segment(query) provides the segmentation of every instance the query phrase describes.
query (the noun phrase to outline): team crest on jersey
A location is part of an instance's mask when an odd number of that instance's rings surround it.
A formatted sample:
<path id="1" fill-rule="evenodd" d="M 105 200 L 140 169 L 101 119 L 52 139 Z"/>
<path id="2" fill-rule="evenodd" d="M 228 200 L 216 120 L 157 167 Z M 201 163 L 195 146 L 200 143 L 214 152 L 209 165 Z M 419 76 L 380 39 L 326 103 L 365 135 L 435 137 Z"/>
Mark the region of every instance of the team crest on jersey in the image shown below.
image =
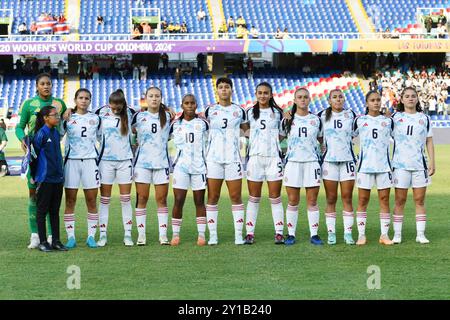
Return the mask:
<path id="1" fill-rule="evenodd" d="M 381 125 L 382 127 L 386 127 L 387 125 L 387 123 L 386 122 L 382 122 Z"/>
<path id="2" fill-rule="evenodd" d="M 95 120 L 92 120 L 92 118 L 89 122 L 89 123 L 91 126 L 95 125 Z"/>
<path id="3" fill-rule="evenodd" d="M 313 126 L 317 125 L 315 124 L 317 123 L 313 120 L 309 123 Z"/>
<path id="4" fill-rule="evenodd" d="M 198 124 L 194 126 L 194 129 L 198 131 L 201 130 L 201 126 L 202 125 Z"/>
<path id="5" fill-rule="evenodd" d="M 177 131 L 179 132 L 183 130 L 182 129 L 180 126 Z"/>
<path id="6" fill-rule="evenodd" d="M 273 112 L 270 116 L 271 119 L 274 119 L 275 118 L 275 114 Z"/>
<path id="7" fill-rule="evenodd" d="M 419 124 L 422 125 L 424 124 L 424 122 L 421 118 L 421 120 L 419 120 Z"/>
<path id="8" fill-rule="evenodd" d="M 345 112 L 344 116 L 347 120 L 349 117 L 350 116 L 346 113 Z"/>
<path id="9" fill-rule="evenodd" d="M 236 117 L 240 116 L 239 115 L 239 114 L 236 110 L 234 113 L 233 111 L 233 116 Z"/>

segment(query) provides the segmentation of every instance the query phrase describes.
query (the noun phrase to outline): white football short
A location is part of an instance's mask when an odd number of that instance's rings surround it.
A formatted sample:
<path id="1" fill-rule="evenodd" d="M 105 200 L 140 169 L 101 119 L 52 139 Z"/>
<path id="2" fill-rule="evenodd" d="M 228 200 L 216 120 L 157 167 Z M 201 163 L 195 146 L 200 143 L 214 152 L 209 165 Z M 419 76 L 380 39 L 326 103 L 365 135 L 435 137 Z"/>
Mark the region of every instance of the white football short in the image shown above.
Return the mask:
<path id="1" fill-rule="evenodd" d="M 100 176 L 101 184 L 112 185 L 116 182 L 119 184 L 128 184 L 132 183 L 133 177 L 133 170 L 132 159 L 128 160 L 117 161 L 105 160 L 101 160 L 99 164 Z"/>
<path id="2" fill-rule="evenodd" d="M 243 168 L 241 163 L 237 162 L 226 164 L 211 162 L 207 162 L 207 177 L 213 179 L 224 179 L 227 181 L 242 179 L 244 175 L 243 174 Z"/>
<path id="3" fill-rule="evenodd" d="M 393 172 L 393 184 L 395 188 L 400 188 L 404 189 L 413 188 L 421 188 L 426 187 L 431 184 L 431 178 L 428 174 L 427 170 L 410 171 L 396 168 Z"/>
<path id="4" fill-rule="evenodd" d="M 169 168 L 159 169 L 134 168 L 134 181 L 138 183 L 152 184 L 155 185 L 168 184 L 169 182 Z"/>
<path id="5" fill-rule="evenodd" d="M 206 178 L 206 174 L 190 174 L 183 171 L 175 167 L 172 178 L 172 187 L 178 189 L 189 190 L 190 187 L 194 191 L 201 190 L 205 190 L 207 182 Z"/>
<path id="6" fill-rule="evenodd" d="M 283 179 L 283 164 L 281 159 L 277 157 L 269 157 L 254 155 L 249 158 L 247 165 L 246 172 L 247 180 L 256 182 L 271 181 L 278 181 Z"/>
<path id="7" fill-rule="evenodd" d="M 100 176 L 98 167 L 95 159 L 68 159 L 65 163 L 64 168 L 65 178 L 64 187 L 70 189 L 76 189 L 80 188 L 80 183 L 83 189 L 94 189 L 100 187 Z"/>
<path id="8" fill-rule="evenodd" d="M 325 180 L 338 181 L 342 181 L 355 180 L 356 177 L 355 164 L 352 160 L 348 162 L 324 162 L 322 165 L 322 178 Z"/>
<path id="9" fill-rule="evenodd" d="M 285 168 L 284 177 L 283 181 L 285 186 L 289 187 L 298 188 L 319 187 L 321 182 L 321 170 L 319 162 L 294 162 L 288 161 Z"/>
<path id="10" fill-rule="evenodd" d="M 392 172 L 374 173 L 364 173 L 358 172 L 356 180 L 357 187 L 362 189 L 371 190 L 375 185 L 378 190 L 392 188 Z"/>

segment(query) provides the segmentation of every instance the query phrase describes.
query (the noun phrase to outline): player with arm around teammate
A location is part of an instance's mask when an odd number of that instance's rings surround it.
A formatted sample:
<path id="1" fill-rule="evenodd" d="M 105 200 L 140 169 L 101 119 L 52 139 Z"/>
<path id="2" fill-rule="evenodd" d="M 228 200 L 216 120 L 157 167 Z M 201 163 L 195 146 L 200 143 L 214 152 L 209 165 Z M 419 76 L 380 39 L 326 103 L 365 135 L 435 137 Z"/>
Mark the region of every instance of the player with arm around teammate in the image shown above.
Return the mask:
<path id="1" fill-rule="evenodd" d="M 423 244 L 429 243 L 429 241 L 425 236 L 426 216 L 425 199 L 427 186 L 431 183 L 431 177 L 435 172 L 435 159 L 433 137 L 430 118 L 424 114 L 418 99 L 417 91 L 411 87 L 406 87 L 401 94 L 401 101 L 397 108 L 397 112 L 392 115 L 394 123 L 394 143 L 393 162 L 392 164 L 394 169 L 393 173 L 395 192 L 394 225 L 394 235 L 393 242 L 398 244 L 401 243 L 401 235 L 404 212 L 404 208 L 407 198 L 408 189 L 412 187 L 416 216 L 416 229 L 417 231 L 416 242 Z M 425 155 L 425 147 L 427 150 L 429 158 L 427 162 Z"/>
<path id="2" fill-rule="evenodd" d="M 367 208 L 370 198 L 371 189 L 376 186 L 378 190 L 378 194 L 380 210 L 380 217 L 381 235 L 379 241 L 380 244 L 387 245 L 393 244 L 388 235 L 390 223 L 390 207 L 389 203 L 390 189 L 392 185 L 392 177 L 389 148 L 394 126 L 393 120 L 380 113 L 381 101 L 381 97 L 378 91 L 369 91 L 366 96 L 366 114 L 358 117 L 354 120 L 354 135 L 360 137 L 360 150 L 358 159 L 357 170 L 358 202 L 357 215 L 359 216 L 358 227 L 359 236 L 356 245 L 365 245 L 367 241 L 365 235 Z"/>
<path id="3" fill-rule="evenodd" d="M 232 206 L 235 234 L 235 244 L 239 245 L 244 244 L 242 233 L 244 221 L 244 207 L 241 196 L 243 171 L 240 153 L 240 138 L 241 128 L 245 133 L 249 128 L 248 121 L 246 117 L 246 113 L 243 108 L 231 102 L 233 82 L 227 78 L 219 78 L 216 82 L 216 86 L 219 99 L 218 103 L 208 107 L 205 111 L 205 116 L 210 125 L 210 129 L 207 152 L 207 158 L 208 198 L 206 207 L 208 228 L 210 234 L 209 245 L 214 245 L 218 244 L 217 230 L 218 208 L 218 202 L 220 198 L 221 187 L 224 179 L 227 185 Z"/>
<path id="4" fill-rule="evenodd" d="M 176 155 L 173 166 L 174 166 L 172 184 L 174 196 L 174 205 L 172 213 L 172 225 L 173 235 L 171 241 L 171 246 L 177 246 L 180 242 L 180 231 L 182 222 L 183 208 L 188 189 L 192 188 L 196 210 L 196 219 L 198 234 L 197 245 L 202 246 L 206 244 L 205 236 L 206 226 L 206 210 L 204 200 L 206 185 L 206 169 L 205 150 L 208 137 L 209 125 L 205 120 L 199 117 L 196 113 L 197 103 L 194 94 L 186 94 L 182 99 L 182 103 L 181 107 L 183 111 L 180 117 L 173 122 L 171 126 L 171 133 L 176 149 Z"/>
<path id="5" fill-rule="evenodd" d="M 98 115 L 88 111 L 89 106 L 91 102 L 91 94 L 89 90 L 83 88 L 76 90 L 75 97 L 75 107 L 69 118 L 63 121 L 63 129 L 66 134 L 65 150 L 64 171 L 65 180 L 64 184 L 66 200 L 66 204 L 64 216 L 64 223 L 68 239 L 66 247 L 70 249 L 76 247 L 75 232 L 75 208 L 78 190 L 81 184 L 84 192 L 87 209 L 87 217 L 88 233 L 86 244 L 91 248 L 96 248 L 95 236 L 97 228 L 98 218 L 96 201 L 100 182 L 99 172 L 97 164 L 98 152 L 96 148 L 97 137 L 98 137 L 101 121 Z"/>
<path id="6" fill-rule="evenodd" d="M 288 235 L 285 241 L 285 245 L 292 245 L 297 241 L 295 236 L 298 217 L 298 206 L 300 199 L 300 191 L 302 187 L 306 189 L 308 219 L 310 232 L 310 242 L 315 245 L 322 245 L 323 243 L 318 235 L 318 231 L 320 214 L 317 199 L 321 181 L 321 177 L 320 156 L 318 148 L 318 142 L 322 144 L 322 120 L 316 115 L 309 112 L 309 105 L 311 101 L 309 91 L 304 88 L 298 88 L 294 94 L 294 104 L 291 111 L 292 117 L 283 121 L 283 128 L 287 137 L 288 145 L 284 177 L 284 183 L 288 197 L 288 206 L 286 212 L 286 221 L 288 229 Z"/>
<path id="7" fill-rule="evenodd" d="M 169 181 L 169 168 L 168 145 L 171 116 L 162 102 L 162 91 L 156 87 L 149 87 L 145 94 L 147 106 L 133 116 L 132 123 L 133 132 L 137 134 L 138 147 L 134 161 L 134 179 L 136 186 L 137 197 L 136 216 L 136 220 L 138 231 L 138 236 L 137 245 L 146 245 L 146 210 L 150 189 L 150 185 L 154 184 L 159 228 L 159 241 L 161 245 L 170 245 L 169 241 L 167 237 L 168 213 L 167 200 Z"/>
<path id="8" fill-rule="evenodd" d="M 336 233 L 335 229 L 336 217 L 336 207 L 338 187 L 340 184 L 343 206 L 344 238 L 345 243 L 351 245 L 355 244 L 352 235 L 352 228 L 354 220 L 352 198 L 355 179 L 356 175 L 355 172 L 356 158 L 353 152 L 353 122 L 357 115 L 350 109 L 344 109 L 345 97 L 341 89 L 334 89 L 330 91 L 328 99 L 329 107 L 317 114 L 322 119 L 323 129 L 323 152 L 322 177 L 325 189 L 327 205 L 325 211 L 328 234 L 328 244 L 332 245 L 336 244 Z"/>
<path id="9" fill-rule="evenodd" d="M 284 215 L 282 202 L 280 197 L 283 175 L 283 165 L 281 157 L 280 138 L 284 138 L 282 134 L 281 122 L 283 117 L 283 113 L 274 100 L 272 93 L 272 88 L 269 83 L 263 82 L 256 86 L 256 96 L 257 102 L 254 106 L 247 110 L 247 117 L 250 125 L 248 151 L 247 174 L 247 180 L 249 195 L 246 218 L 246 231 L 245 244 L 254 244 L 254 234 L 261 196 L 261 192 L 264 181 L 267 181 L 269 192 L 269 199 L 271 204 L 273 221 L 275 230 L 275 244 L 284 244 L 283 228 L 284 230 Z"/>
<path id="10" fill-rule="evenodd" d="M 133 164 L 131 121 L 135 111 L 127 105 L 126 99 L 122 90 L 118 89 L 110 94 L 109 99 L 109 104 L 98 109 L 95 113 L 99 115 L 102 121 L 101 127 L 100 146 L 99 165 L 101 186 L 100 191 L 99 221 L 100 237 L 97 245 L 103 248 L 107 243 L 107 229 L 112 188 L 115 182 L 119 185 L 120 200 L 122 212 L 122 221 L 124 229 L 124 237 L 123 242 L 125 246 L 134 246 L 131 236 L 132 226 L 132 217 L 131 194 L 133 175 Z"/>
<path id="11" fill-rule="evenodd" d="M 45 106 L 52 105 L 60 115 L 64 114 L 67 108 L 63 100 L 52 96 L 52 91 L 53 85 L 51 75 L 46 73 L 42 73 L 37 75 L 35 80 L 36 84 L 36 96 L 24 101 L 19 111 L 20 121 L 16 126 L 15 133 L 21 144 L 22 149 L 26 154 L 28 151 L 29 145 L 33 139 L 35 123 L 36 121 L 36 113 Z M 36 218 L 36 185 L 30 181 L 30 170 L 27 170 L 27 175 L 29 194 L 28 208 L 29 222 L 29 226 L 31 233 L 29 249 L 37 248 L 39 244 L 39 239 Z M 51 237 L 50 232 L 51 228 L 49 226 L 49 242 Z"/>

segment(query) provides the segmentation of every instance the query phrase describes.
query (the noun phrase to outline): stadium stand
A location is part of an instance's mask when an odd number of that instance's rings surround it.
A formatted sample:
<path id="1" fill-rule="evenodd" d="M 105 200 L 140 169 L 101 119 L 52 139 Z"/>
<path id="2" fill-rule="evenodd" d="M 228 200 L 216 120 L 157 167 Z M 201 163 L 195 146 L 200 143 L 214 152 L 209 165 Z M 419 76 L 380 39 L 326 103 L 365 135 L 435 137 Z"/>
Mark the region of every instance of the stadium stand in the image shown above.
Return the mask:
<path id="1" fill-rule="evenodd" d="M 401 33 L 407 33 L 412 29 L 416 29 L 421 27 L 416 18 L 417 8 L 449 8 L 449 9 L 446 9 L 447 15 L 450 11 L 450 5 L 450 1 L 446 0 L 445 1 L 439 0 L 362 0 L 365 10 L 375 23 L 378 29 L 386 30 L 388 27 L 390 30 L 399 29 Z"/>
<path id="2" fill-rule="evenodd" d="M 320 32 L 336 33 L 343 32 L 358 32 L 345 1 L 343 0 L 321 0 L 309 1 L 287 0 L 223 0 L 223 7 L 226 20 L 230 15 L 235 19 L 241 15 L 245 20 L 249 30 L 253 24 L 261 33 L 275 33 L 278 27 L 283 31 L 286 27 L 289 33 Z M 290 34 L 290 38 L 295 37 Z"/>
<path id="3" fill-rule="evenodd" d="M 12 29 L 12 34 L 18 34 L 18 26 L 24 21 L 29 29 L 32 23 L 33 22 L 37 22 L 38 18 L 43 12 L 58 16 L 65 13 L 65 0 L 50 0 L 52 1 L 44 0 L 23 1 L 13 0 L 0 0 L 0 9 L 12 9 L 13 20 Z"/>
<path id="4" fill-rule="evenodd" d="M 206 0 L 198 0 L 190 1 L 188 6 L 184 0 L 175 0 L 171 1 L 161 0 L 144 1 L 144 5 L 135 7 L 135 1 L 95 0 L 97 1 L 81 0 L 80 34 L 126 34 L 130 33 L 130 20 L 131 8 L 159 8 L 161 11 L 161 20 L 168 22 L 181 23 L 185 21 L 188 27 L 188 33 L 208 33 L 212 32 L 211 24 L 209 19 L 198 21 L 196 17 L 197 12 L 201 6 L 207 12 Z M 104 19 L 104 25 L 97 25 L 96 17 L 101 15 Z"/>

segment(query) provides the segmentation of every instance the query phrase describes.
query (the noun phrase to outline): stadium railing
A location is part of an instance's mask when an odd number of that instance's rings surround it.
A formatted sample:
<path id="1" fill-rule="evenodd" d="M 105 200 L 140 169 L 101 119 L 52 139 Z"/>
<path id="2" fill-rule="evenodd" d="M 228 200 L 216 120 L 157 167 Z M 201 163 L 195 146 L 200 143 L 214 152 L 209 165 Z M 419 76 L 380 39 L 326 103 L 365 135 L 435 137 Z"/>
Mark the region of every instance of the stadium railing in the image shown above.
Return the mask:
<path id="1" fill-rule="evenodd" d="M 438 34 L 433 33 L 429 34 L 425 33 L 401 33 L 395 34 L 399 38 L 394 38 L 393 34 L 379 33 L 345 33 L 341 32 L 335 33 L 306 33 L 289 33 L 287 38 L 283 38 L 278 40 L 303 39 L 331 39 L 335 40 L 358 39 L 370 40 L 381 39 L 395 40 L 402 39 L 432 39 L 438 38 Z M 165 40 L 176 41 L 201 40 L 211 40 L 218 39 L 222 40 L 271 39 L 276 39 L 276 33 L 260 33 L 257 38 L 248 37 L 244 38 L 237 38 L 235 33 L 207 33 L 169 34 L 163 33 L 159 35 L 149 34 L 151 35 L 142 35 L 142 39 L 134 41 L 150 40 L 167 41 Z M 39 41 L 73 41 L 73 34 L 67 35 L 0 35 L 0 42 Z M 79 34 L 80 41 L 115 41 L 132 40 L 133 35 L 129 34 Z"/>

